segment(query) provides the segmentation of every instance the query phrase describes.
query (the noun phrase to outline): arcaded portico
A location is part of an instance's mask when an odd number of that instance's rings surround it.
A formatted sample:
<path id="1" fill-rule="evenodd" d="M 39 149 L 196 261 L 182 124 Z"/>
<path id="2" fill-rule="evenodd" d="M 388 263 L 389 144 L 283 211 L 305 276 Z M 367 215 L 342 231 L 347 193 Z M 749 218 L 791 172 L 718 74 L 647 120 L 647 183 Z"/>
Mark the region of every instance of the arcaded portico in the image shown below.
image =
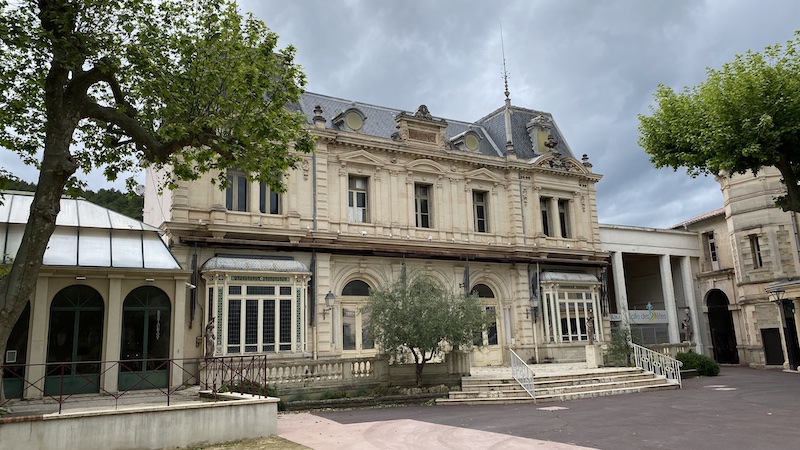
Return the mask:
<path id="1" fill-rule="evenodd" d="M 659 344 L 678 343 L 686 341 L 688 328 L 690 341 L 695 343 L 698 353 L 702 350 L 697 332 L 700 328 L 693 277 L 700 254 L 697 241 L 697 234 L 681 231 L 609 225 L 600 224 L 600 233 L 603 249 L 611 254 L 611 274 L 608 281 L 612 323 L 630 327 L 632 334 L 647 344 Z M 689 312 L 689 328 L 684 324 L 687 308 Z"/>

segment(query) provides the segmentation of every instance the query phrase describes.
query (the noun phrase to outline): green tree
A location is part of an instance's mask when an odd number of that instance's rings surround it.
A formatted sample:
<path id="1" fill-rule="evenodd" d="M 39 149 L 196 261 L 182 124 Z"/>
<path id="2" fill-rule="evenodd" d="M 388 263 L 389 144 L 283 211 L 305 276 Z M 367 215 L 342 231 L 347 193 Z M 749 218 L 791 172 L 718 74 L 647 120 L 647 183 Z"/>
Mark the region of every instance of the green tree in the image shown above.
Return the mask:
<path id="1" fill-rule="evenodd" d="M 240 15 L 231 0 L 19 0 L 0 0 L 0 148 L 18 153 L 24 162 L 38 166 L 40 174 L 29 218 L 20 247 L 10 271 L 0 279 L 0 354 L 4 354 L 7 338 L 31 294 L 65 189 L 80 187 L 73 174 L 101 167 L 110 181 L 124 172 L 150 167 L 166 173 L 165 187 L 174 187 L 177 180 L 198 178 L 202 174 L 213 170 L 221 187 L 226 185 L 225 170 L 234 166 L 281 191 L 280 175 L 300 161 L 297 152 L 310 152 L 314 142 L 304 127 L 305 118 L 287 107 L 298 100 L 306 79 L 294 61 L 294 48 L 276 49 L 278 37 L 256 18 Z"/>
<path id="2" fill-rule="evenodd" d="M 417 386 L 422 387 L 422 375 L 425 364 L 448 349 L 466 349 L 472 346 L 474 338 L 488 323 L 488 318 L 477 296 L 456 293 L 444 287 L 437 281 L 427 276 L 416 273 L 406 274 L 404 269 L 398 279 L 387 281 L 370 292 L 367 304 L 364 308 L 370 315 L 370 320 L 367 326 L 369 332 L 375 337 L 375 341 L 383 351 L 400 356 L 410 351 L 414 358 Z"/>
<path id="3" fill-rule="evenodd" d="M 639 115 L 639 143 L 650 156 L 651 162 L 657 167 L 686 167 L 689 175 L 756 172 L 763 167 L 774 166 L 779 170 L 787 189 L 786 195 L 776 198 L 776 204 L 786 211 L 800 211 L 800 86 L 800 31 L 785 46 L 777 45 L 767 47 L 763 53 L 749 52 L 735 57 L 734 61 L 723 65 L 721 70 L 707 69 L 708 80 L 692 88 L 685 87 L 680 94 L 663 85 L 659 86 L 654 96 L 656 104 L 651 116 Z"/>

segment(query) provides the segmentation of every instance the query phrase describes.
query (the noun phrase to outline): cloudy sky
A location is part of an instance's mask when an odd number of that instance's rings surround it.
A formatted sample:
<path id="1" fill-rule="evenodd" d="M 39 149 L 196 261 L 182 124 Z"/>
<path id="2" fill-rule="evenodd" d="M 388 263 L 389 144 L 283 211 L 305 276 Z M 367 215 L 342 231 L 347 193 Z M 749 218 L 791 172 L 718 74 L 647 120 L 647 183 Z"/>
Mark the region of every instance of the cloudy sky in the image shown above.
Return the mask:
<path id="1" fill-rule="evenodd" d="M 647 112 L 658 82 L 677 89 L 704 81 L 706 67 L 718 67 L 749 49 L 760 51 L 767 45 L 787 42 L 800 27 L 800 2 L 793 0 L 521 0 L 517 1 L 495 0 L 339 0 L 241 0 L 241 7 L 260 18 L 281 37 L 280 46 L 294 45 L 308 79 L 308 91 L 410 111 L 424 102 L 434 116 L 474 122 L 503 104 L 501 34 L 502 25 L 512 104 L 551 112 L 576 156 L 587 153 L 596 173 L 605 175 L 597 186 L 600 223 L 660 227 L 665 227 L 723 206 L 718 184 L 711 178 L 691 179 L 684 171 L 654 170 L 637 142 L 637 114 Z M 0 149 L 0 165 L 15 168 L 17 164 L 10 152 Z M 107 186 L 99 176 L 88 177 L 91 190 Z M 32 173 L 19 170 L 23 177 L 34 182 Z"/>

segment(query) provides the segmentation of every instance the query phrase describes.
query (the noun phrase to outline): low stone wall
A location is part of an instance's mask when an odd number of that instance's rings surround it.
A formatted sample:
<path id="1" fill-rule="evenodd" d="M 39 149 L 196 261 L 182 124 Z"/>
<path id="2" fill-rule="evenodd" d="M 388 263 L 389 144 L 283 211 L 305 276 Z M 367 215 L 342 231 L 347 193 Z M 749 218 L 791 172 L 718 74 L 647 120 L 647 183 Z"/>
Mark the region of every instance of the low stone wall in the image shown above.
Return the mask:
<path id="1" fill-rule="evenodd" d="M 240 395 L 238 400 L 214 402 L 200 402 L 167 406 L 127 407 L 114 410 L 92 411 L 73 411 L 35 416 L 0 418 L 0 450 L 25 449 L 51 449 L 55 450 L 86 449 L 160 449 L 220 443 L 235 440 L 267 436 L 277 434 L 277 398 L 254 398 L 248 395 Z M 227 394 L 226 398 L 234 399 L 236 395 Z"/>

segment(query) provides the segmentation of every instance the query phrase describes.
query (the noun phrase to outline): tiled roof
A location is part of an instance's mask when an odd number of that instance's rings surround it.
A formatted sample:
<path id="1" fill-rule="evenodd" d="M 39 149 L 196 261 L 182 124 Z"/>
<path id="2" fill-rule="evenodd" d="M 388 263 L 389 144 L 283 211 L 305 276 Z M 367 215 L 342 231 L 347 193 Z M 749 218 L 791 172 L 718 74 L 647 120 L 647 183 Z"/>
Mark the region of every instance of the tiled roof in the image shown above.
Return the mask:
<path id="1" fill-rule="evenodd" d="M 724 208 L 720 208 L 715 210 L 714 210 L 695 217 L 680 223 L 667 227 L 670 229 L 676 229 L 683 228 L 698 222 L 715 217 L 724 215 L 725 213 Z"/>
<path id="2" fill-rule="evenodd" d="M 396 117 L 402 110 L 343 99 L 307 92 L 300 99 L 299 104 L 291 105 L 291 109 L 300 111 L 308 117 L 308 122 L 312 123 L 315 108 L 318 104 L 323 110 L 321 115 L 327 120 L 326 127 L 330 129 L 341 129 L 331 121 L 339 114 L 351 108 L 359 109 L 366 117 L 363 127 L 359 132 L 368 135 L 390 139 L 396 130 Z M 481 137 L 478 152 L 491 156 L 502 156 L 505 152 L 506 139 L 505 135 L 504 106 L 473 123 L 449 119 L 444 119 L 447 123 L 445 134 L 448 140 L 471 129 Z M 551 115 L 544 112 L 511 106 L 512 139 L 517 156 L 521 159 L 532 159 L 539 155 L 533 150 L 526 126 L 534 118 L 541 115 L 553 123 L 551 132 L 558 143 L 556 150 L 565 156 L 574 156 L 554 122 Z"/>
<path id="3" fill-rule="evenodd" d="M 203 266 L 201 270 L 205 271 L 216 270 L 267 272 L 300 273 L 309 273 L 308 268 L 301 262 L 289 259 L 277 258 L 266 258 L 239 256 L 215 256 L 208 260 Z"/>

